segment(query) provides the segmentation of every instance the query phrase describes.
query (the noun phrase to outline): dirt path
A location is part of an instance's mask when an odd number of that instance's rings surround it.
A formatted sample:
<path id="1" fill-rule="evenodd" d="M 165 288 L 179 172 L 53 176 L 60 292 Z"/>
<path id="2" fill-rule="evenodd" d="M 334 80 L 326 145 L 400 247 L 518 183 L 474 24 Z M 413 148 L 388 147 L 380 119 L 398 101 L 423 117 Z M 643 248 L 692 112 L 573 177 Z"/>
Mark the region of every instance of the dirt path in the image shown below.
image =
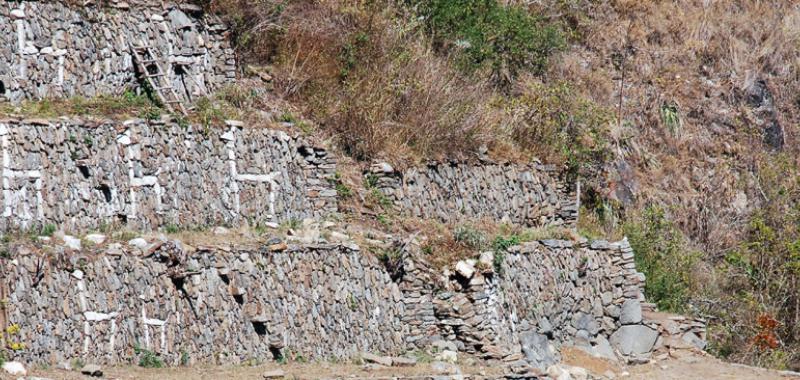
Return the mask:
<path id="1" fill-rule="evenodd" d="M 132 366 L 120 367 L 104 367 L 105 379 L 140 380 L 262 380 L 265 372 L 279 368 L 285 372 L 287 379 L 378 378 L 405 376 L 409 377 L 430 375 L 434 372 L 425 364 L 407 368 L 388 368 L 366 372 L 361 366 L 347 364 L 309 363 L 307 364 L 292 364 L 280 366 L 273 364 L 257 366 L 205 367 L 190 367 L 155 369 L 146 369 Z M 582 365 L 591 372 L 600 375 L 610 370 L 614 373 L 614 379 L 638 380 L 800 380 L 799 375 L 727 363 L 708 356 L 688 356 L 670 359 L 655 363 L 624 368 L 606 363 L 586 361 L 579 357 L 566 358 L 570 365 Z M 53 369 L 31 370 L 29 375 L 55 380 L 85 380 L 92 379 L 77 372 L 70 372 Z M 498 368 L 472 367 L 460 366 L 464 374 L 499 375 Z M 0 380 L 10 380 L 15 378 L 0 374 Z"/>
<path id="2" fill-rule="evenodd" d="M 699 357 L 694 356 L 677 359 L 673 359 L 651 364 L 629 367 L 630 376 L 624 379 L 637 380 L 705 380 L 709 379 L 730 380 L 777 380 L 800 379 L 799 375 L 727 363 L 711 357 Z"/>

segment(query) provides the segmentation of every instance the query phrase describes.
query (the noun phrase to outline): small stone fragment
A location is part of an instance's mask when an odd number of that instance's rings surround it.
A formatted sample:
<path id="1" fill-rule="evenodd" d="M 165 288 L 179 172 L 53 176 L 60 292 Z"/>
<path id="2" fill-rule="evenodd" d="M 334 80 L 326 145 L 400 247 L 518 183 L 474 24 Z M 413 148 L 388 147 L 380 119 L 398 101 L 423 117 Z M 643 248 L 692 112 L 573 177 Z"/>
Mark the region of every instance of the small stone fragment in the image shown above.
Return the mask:
<path id="1" fill-rule="evenodd" d="M 24 376 L 28 374 L 24 366 L 19 362 L 14 361 L 10 361 L 3 364 L 2 369 L 7 373 L 14 376 Z"/>
<path id="2" fill-rule="evenodd" d="M 392 358 L 388 357 L 380 356 L 365 352 L 361 354 L 363 360 L 369 363 L 375 363 L 383 366 L 387 366 L 387 367 L 392 365 Z"/>
<path id="3" fill-rule="evenodd" d="M 81 373 L 88 376 L 97 377 L 102 377 L 103 373 L 102 368 L 98 365 L 94 364 L 90 364 L 85 366 L 81 369 Z"/>
<path id="4" fill-rule="evenodd" d="M 263 373 L 262 376 L 265 379 L 281 379 L 285 377 L 285 372 L 281 369 L 276 369 L 274 370 L 270 370 Z"/>

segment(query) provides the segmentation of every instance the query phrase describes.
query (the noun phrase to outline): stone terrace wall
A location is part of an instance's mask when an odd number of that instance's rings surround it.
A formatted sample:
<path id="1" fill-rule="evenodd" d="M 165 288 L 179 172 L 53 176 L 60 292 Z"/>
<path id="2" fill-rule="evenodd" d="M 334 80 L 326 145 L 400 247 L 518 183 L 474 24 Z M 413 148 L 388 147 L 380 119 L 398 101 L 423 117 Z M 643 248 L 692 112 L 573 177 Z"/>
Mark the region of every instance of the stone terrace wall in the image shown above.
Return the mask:
<path id="1" fill-rule="evenodd" d="M 641 304 L 644 300 L 644 276 L 636 270 L 633 251 L 626 240 L 616 243 L 597 241 L 590 244 L 579 244 L 567 241 L 554 241 L 550 240 L 511 247 L 502 264 L 503 280 L 496 282 L 488 302 L 495 301 L 499 309 L 494 313 L 497 339 L 495 345 L 506 346 L 518 343 L 520 334 L 529 331 L 550 336 L 557 342 L 567 342 L 578 345 L 608 347 L 608 339 L 624 324 L 642 324 Z M 622 319 L 623 309 L 632 306 L 640 313 L 637 320 Z"/>
<path id="2" fill-rule="evenodd" d="M 575 195 L 566 184 L 559 181 L 555 168 L 544 165 L 527 165 L 486 163 L 474 164 L 464 162 L 434 163 L 400 172 L 392 169 L 387 165 L 374 165 L 368 174 L 379 190 L 391 200 L 399 210 L 408 215 L 421 218 L 432 218 L 447 222 L 459 222 L 465 218 L 479 219 L 483 218 L 531 226 L 573 226 L 577 219 L 577 207 Z"/>
<path id="3" fill-rule="evenodd" d="M 25 99 L 40 99 L 49 97 L 92 96 L 103 94 L 119 94 L 138 85 L 130 44 L 144 42 L 153 48 L 177 93 L 188 100 L 210 93 L 235 79 L 235 57 L 226 36 L 226 27 L 210 17 L 202 16 L 194 6 L 165 6 L 159 1 L 110 2 L 110 6 L 69 6 L 57 1 L 1 1 L 0 7 L 0 97 L 16 102 Z"/>
<path id="4" fill-rule="evenodd" d="M 643 275 L 636 271 L 631 248 L 626 240 L 616 243 L 601 241 L 580 243 L 568 241 L 547 240 L 510 247 L 506 253 L 484 252 L 480 260 L 462 261 L 457 265 L 444 290 L 435 291 L 435 275 L 414 263 L 406 263 L 407 281 L 402 284 L 407 303 L 406 320 L 415 321 L 407 341 L 422 348 L 436 339 L 449 340 L 465 351 L 481 355 L 487 358 L 509 360 L 524 351 L 525 335 L 538 334 L 558 345 L 566 343 L 584 346 L 600 354 L 614 355 L 608 340 L 622 325 L 642 325 L 641 306 L 644 282 Z M 621 317 L 623 307 L 639 311 L 639 318 L 627 320 Z M 495 261 L 494 254 L 502 254 L 502 259 Z"/>
<path id="5" fill-rule="evenodd" d="M 468 272 L 459 264 L 443 286 L 435 285 L 442 276 L 408 254 L 402 277 L 392 276 L 378 259 L 352 245 L 319 245 L 291 246 L 285 251 L 274 252 L 269 248 L 201 248 L 185 256 L 178 242 L 153 243 L 141 251 L 110 244 L 101 251 L 72 252 L 56 247 L 46 259 L 25 245 L 9 250 L 12 259 L 0 259 L 8 299 L 7 322 L 22 325 L 21 339 L 29 348 L 18 355 L 28 361 L 52 363 L 79 357 L 96 362 L 118 362 L 132 359 L 137 345 L 157 352 L 175 365 L 184 351 L 194 360 L 236 362 L 252 358 L 265 361 L 293 351 L 311 359 L 349 358 L 362 351 L 398 354 L 440 341 L 451 341 L 458 349 L 509 362 L 520 359 L 530 351 L 524 337 L 527 332 L 535 332 L 554 345 L 570 342 L 608 353 L 608 341 L 624 327 L 651 328 L 641 325 L 641 287 L 627 245 L 604 243 L 570 247 L 571 242 L 534 242 L 511 248 L 503 261 L 501 273 L 494 273 L 490 265 L 478 265 Z M 638 311 L 638 320 L 628 318 Z"/>
<path id="6" fill-rule="evenodd" d="M 276 130 L 240 128 L 236 122 L 225 128 L 208 130 L 169 123 L 135 120 L 94 124 L 77 120 L 0 120 L 0 148 L 2 156 L 2 181 L 0 231 L 54 224 L 68 231 L 96 229 L 105 225 L 119 225 L 140 229 L 151 229 L 170 224 L 185 226 L 278 222 L 291 219 L 321 218 L 336 211 L 336 192 L 327 179 L 335 174 L 335 161 L 323 150 L 312 146 L 301 139 Z"/>
<path id="7" fill-rule="evenodd" d="M 239 249 L 229 253 L 222 251 L 198 251 L 187 262 L 186 269 L 193 272 L 179 288 L 165 273 L 169 271 L 169 263 L 160 263 L 158 253 L 148 258 L 126 254 L 104 255 L 100 257 L 75 256 L 58 268 L 52 262 L 45 265 L 48 272 L 40 282 L 34 285 L 37 260 L 35 256 L 18 256 L 15 266 L 4 262 L 10 269 L 5 280 L 10 284 L 8 318 L 23 327 L 20 339 L 29 347 L 23 354 L 29 361 L 54 363 L 81 357 L 88 362 L 112 363 L 130 360 L 137 345 L 159 354 L 171 365 L 178 365 L 184 351 L 193 361 L 235 363 L 250 359 L 271 360 L 275 352 L 302 354 L 306 358 L 351 357 L 361 351 L 398 352 L 403 346 L 400 316 L 403 309 L 400 292 L 377 260 L 370 256 L 343 246 L 322 245 L 292 248 L 284 252 L 270 252 L 265 249 Z"/>

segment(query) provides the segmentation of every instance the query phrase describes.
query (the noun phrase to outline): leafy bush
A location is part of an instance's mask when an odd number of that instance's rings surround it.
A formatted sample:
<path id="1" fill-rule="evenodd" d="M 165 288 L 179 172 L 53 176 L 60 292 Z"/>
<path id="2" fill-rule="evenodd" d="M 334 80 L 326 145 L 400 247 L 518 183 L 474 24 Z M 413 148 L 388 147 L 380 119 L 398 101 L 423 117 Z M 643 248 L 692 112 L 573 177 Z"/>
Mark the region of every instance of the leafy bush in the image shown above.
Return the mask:
<path id="1" fill-rule="evenodd" d="M 139 359 L 138 366 L 145 368 L 163 368 L 164 364 L 160 357 L 154 352 L 136 345 L 134 348 L 134 354 L 139 355 Z"/>
<path id="2" fill-rule="evenodd" d="M 765 198 L 770 199 L 750 219 L 740 244 L 726 252 L 716 269 L 721 275 L 722 280 L 715 288 L 714 298 L 718 301 L 709 306 L 709 312 L 717 318 L 713 338 L 715 353 L 731 355 L 735 359 L 745 359 L 751 363 L 784 369 L 787 364 L 800 359 L 800 257 L 800 204 L 797 200 L 800 195 L 800 171 L 794 157 L 787 155 L 774 155 L 759 164 L 758 170 Z"/>
<path id="3" fill-rule="evenodd" d="M 487 65 L 490 66 L 495 75 L 502 75 L 503 79 L 510 79 L 523 69 L 528 69 L 539 75 L 544 71 L 551 54 L 563 48 L 565 44 L 561 29 L 547 22 L 522 7 L 501 5 L 497 0 L 411 0 L 417 11 L 424 18 L 426 25 L 439 45 L 453 45 L 459 48 L 463 53 L 460 60 L 461 65 L 469 70 L 475 70 Z"/>
<path id="4" fill-rule="evenodd" d="M 624 230 L 634 251 L 637 268 L 646 275 L 645 293 L 648 300 L 657 304 L 660 309 L 679 312 L 685 310 L 695 287 L 692 270 L 700 255 L 690 250 L 684 237 L 678 228 L 668 219 L 664 209 L 652 206 L 645 209 L 641 216 L 635 217 L 624 226 Z"/>

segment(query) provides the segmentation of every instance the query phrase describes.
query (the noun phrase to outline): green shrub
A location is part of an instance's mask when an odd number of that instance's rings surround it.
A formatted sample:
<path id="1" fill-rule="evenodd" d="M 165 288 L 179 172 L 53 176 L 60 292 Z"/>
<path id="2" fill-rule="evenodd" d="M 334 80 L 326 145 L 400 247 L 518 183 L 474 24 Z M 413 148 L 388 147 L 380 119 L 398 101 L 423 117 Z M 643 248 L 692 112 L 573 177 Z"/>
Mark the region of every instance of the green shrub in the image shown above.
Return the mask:
<path id="1" fill-rule="evenodd" d="M 538 74 L 544 71 L 551 54 L 562 49 L 566 45 L 560 27 L 547 23 L 541 18 L 520 7 L 503 5 L 494 0 L 409 0 L 423 19 L 439 45 L 456 45 L 461 51 L 460 63 L 468 70 L 475 70 L 488 65 L 496 74 L 505 71 L 507 75 L 513 76 L 522 69 L 528 69 Z"/>
<path id="2" fill-rule="evenodd" d="M 500 251 L 506 251 L 509 247 L 520 244 L 521 240 L 519 235 L 511 235 L 507 237 L 498 235 L 494 239 L 492 243 L 492 247 L 495 252 L 496 253 Z"/>
<path id="3" fill-rule="evenodd" d="M 46 224 L 41 228 L 40 232 L 40 236 L 52 236 L 53 234 L 56 230 L 56 226 L 53 224 Z"/>
<path id="4" fill-rule="evenodd" d="M 159 358 L 157 354 L 149 350 L 143 348 L 137 345 L 134 349 L 135 354 L 139 355 L 139 359 L 138 366 L 145 368 L 160 368 L 164 367 L 163 361 Z"/>
<path id="5" fill-rule="evenodd" d="M 695 286 L 692 274 L 692 268 L 699 258 L 698 254 L 690 250 L 683 235 L 667 217 L 665 211 L 659 207 L 647 207 L 641 215 L 634 218 L 624 226 L 624 230 L 635 253 L 635 258 L 638 270 L 646 275 L 645 293 L 648 300 L 657 304 L 659 308 L 663 310 L 679 312 L 684 311 L 690 298 L 692 290 Z"/>

